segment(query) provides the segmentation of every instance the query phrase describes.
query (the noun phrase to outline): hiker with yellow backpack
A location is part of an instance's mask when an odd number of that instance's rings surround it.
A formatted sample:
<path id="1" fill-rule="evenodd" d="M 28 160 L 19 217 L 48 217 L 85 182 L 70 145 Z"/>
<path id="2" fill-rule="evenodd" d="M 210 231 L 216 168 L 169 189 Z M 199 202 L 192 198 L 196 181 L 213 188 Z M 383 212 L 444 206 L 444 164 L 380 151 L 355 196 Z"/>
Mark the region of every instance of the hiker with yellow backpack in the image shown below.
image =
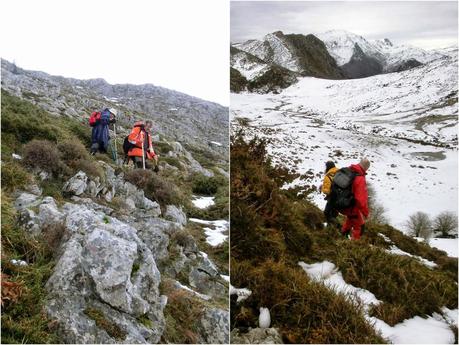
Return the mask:
<path id="1" fill-rule="evenodd" d="M 145 122 L 141 121 L 137 121 L 130 133 L 125 139 L 123 144 L 123 148 L 126 156 L 125 163 L 128 163 L 131 159 L 134 163 L 135 167 L 139 168 L 148 169 L 150 165 L 146 162 L 153 159 L 155 163 L 154 171 L 158 172 L 158 156 L 155 152 L 152 143 L 151 131 L 152 125 L 152 121 L 148 120 Z"/>
<path id="2" fill-rule="evenodd" d="M 324 213 L 326 220 L 328 226 L 334 226 L 338 227 L 337 217 L 339 212 L 332 206 L 332 202 L 330 200 L 331 189 L 334 176 L 339 169 L 335 165 L 335 163 L 331 161 L 327 161 L 325 165 L 326 166 L 325 170 L 325 174 L 322 186 L 321 187 L 321 192 L 325 194 L 325 200 L 328 200 L 324 210 Z"/>

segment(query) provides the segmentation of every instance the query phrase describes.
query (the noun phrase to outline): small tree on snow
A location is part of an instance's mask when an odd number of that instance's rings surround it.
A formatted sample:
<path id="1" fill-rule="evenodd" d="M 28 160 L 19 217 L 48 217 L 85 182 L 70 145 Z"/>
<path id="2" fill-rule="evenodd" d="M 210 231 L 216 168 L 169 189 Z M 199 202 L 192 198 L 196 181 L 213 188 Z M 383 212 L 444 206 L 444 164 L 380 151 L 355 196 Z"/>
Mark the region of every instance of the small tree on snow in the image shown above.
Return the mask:
<path id="1" fill-rule="evenodd" d="M 406 225 L 411 235 L 417 237 L 421 237 L 427 240 L 433 235 L 432 223 L 429 217 L 426 213 L 422 212 L 417 212 L 411 215 L 410 215 Z"/>
<path id="2" fill-rule="evenodd" d="M 433 224 L 433 230 L 437 233 L 442 237 L 448 238 L 449 237 L 458 237 L 458 222 L 457 215 L 452 212 L 446 211 L 441 213 L 434 219 Z"/>
<path id="3" fill-rule="evenodd" d="M 383 205 L 376 200 L 376 192 L 372 184 L 368 183 L 367 182 L 368 201 L 368 205 L 370 210 L 370 214 L 369 221 L 373 223 L 379 224 L 383 224 L 388 223 L 388 220 L 385 214 L 386 210 Z"/>

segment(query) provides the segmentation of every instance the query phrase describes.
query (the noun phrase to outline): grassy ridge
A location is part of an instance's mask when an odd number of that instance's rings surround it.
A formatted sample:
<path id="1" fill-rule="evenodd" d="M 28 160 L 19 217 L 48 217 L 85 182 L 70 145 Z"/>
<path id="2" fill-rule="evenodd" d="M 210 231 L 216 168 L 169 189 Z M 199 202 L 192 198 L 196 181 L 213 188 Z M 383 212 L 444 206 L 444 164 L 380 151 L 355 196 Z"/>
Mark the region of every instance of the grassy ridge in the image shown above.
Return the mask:
<path id="1" fill-rule="evenodd" d="M 247 143 L 240 134 L 231 140 L 231 278 L 233 286 L 250 288 L 254 293 L 241 306 L 232 302 L 231 327 L 256 327 L 259 306 L 271 308 L 273 327 L 279 328 L 285 342 L 376 343 L 383 341 L 366 322 L 361 311 L 339 295 L 325 291 L 324 287 L 311 281 L 296 263 L 301 260 L 310 263 L 326 260 L 333 262 L 342 273 L 346 282 L 373 292 L 383 303 L 370 312 L 391 325 L 416 315 L 430 315 L 434 312 L 439 312 L 441 307 L 457 308 L 457 288 L 454 272 L 458 266 L 444 252 L 433 249 L 406 236 L 389 226 L 369 223 L 362 241 L 354 242 L 343 239 L 336 230 L 324 229 L 322 212 L 313 204 L 280 187 L 295 177 L 284 169 L 272 167 L 266 152 L 266 143 L 256 138 Z M 386 234 L 401 249 L 437 262 L 438 266 L 432 270 L 413 258 L 389 254 L 384 250 L 389 246 L 378 233 Z M 347 318 L 344 326 L 342 318 L 344 313 Z"/>

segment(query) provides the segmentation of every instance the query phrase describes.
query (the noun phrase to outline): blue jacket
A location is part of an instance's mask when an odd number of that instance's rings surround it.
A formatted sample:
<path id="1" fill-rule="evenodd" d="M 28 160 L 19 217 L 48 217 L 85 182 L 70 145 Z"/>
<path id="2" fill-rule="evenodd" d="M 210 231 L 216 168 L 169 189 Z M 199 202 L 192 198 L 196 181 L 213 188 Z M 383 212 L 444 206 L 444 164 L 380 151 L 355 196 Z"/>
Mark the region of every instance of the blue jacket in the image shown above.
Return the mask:
<path id="1" fill-rule="evenodd" d="M 100 119 L 97 123 L 92 130 L 92 144 L 98 143 L 100 148 L 107 149 L 109 140 L 110 139 L 109 135 L 110 113 L 107 107 L 101 113 Z"/>

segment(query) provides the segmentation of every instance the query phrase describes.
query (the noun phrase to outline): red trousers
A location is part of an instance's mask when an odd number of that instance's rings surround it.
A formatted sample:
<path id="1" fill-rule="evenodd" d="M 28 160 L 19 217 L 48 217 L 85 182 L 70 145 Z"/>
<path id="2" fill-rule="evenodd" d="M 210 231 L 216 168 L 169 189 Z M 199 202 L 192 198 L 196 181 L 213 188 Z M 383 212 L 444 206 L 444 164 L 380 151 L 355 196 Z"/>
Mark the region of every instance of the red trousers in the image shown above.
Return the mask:
<path id="1" fill-rule="evenodd" d="M 364 223 L 364 219 L 361 213 L 359 212 L 356 214 L 346 215 L 346 220 L 342 227 L 342 233 L 344 234 L 348 232 L 351 232 L 351 238 L 354 240 L 360 239 L 361 233 L 361 228 Z"/>

